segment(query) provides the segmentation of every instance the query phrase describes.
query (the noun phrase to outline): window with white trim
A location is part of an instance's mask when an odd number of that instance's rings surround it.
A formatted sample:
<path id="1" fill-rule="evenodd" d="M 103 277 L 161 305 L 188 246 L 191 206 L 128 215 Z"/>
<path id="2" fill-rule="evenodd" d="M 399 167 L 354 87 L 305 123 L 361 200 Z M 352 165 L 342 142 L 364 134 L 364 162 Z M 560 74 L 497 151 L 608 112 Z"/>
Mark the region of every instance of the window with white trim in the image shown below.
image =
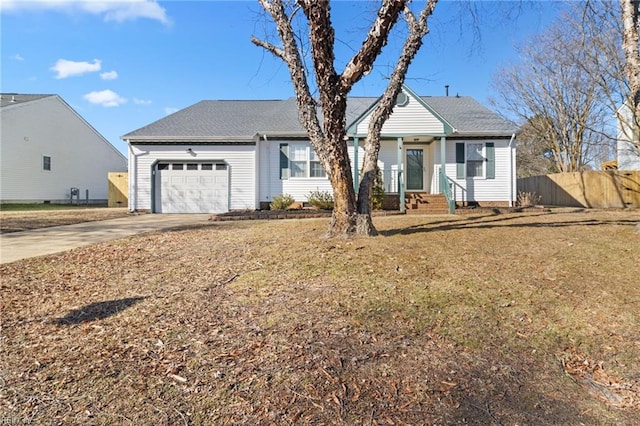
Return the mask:
<path id="1" fill-rule="evenodd" d="M 496 162 L 495 161 L 495 142 L 457 142 L 455 151 L 456 155 L 456 179 L 475 179 L 495 179 Z"/>
<path id="2" fill-rule="evenodd" d="M 316 177 L 323 178 L 327 176 L 322 165 L 315 151 L 310 147 L 310 158 L 309 162 L 310 166 L 310 177 Z"/>
<path id="3" fill-rule="evenodd" d="M 290 145 L 289 150 L 289 156 L 290 178 L 325 178 L 326 174 L 318 157 L 314 150 L 310 147 L 305 145 Z"/>
<path id="4" fill-rule="evenodd" d="M 484 154 L 484 143 L 466 143 L 466 176 L 470 178 L 475 177 L 484 177 L 484 166 L 486 158 Z"/>
<path id="5" fill-rule="evenodd" d="M 51 157 L 49 156 L 43 156 L 43 170 L 47 171 L 51 171 Z"/>

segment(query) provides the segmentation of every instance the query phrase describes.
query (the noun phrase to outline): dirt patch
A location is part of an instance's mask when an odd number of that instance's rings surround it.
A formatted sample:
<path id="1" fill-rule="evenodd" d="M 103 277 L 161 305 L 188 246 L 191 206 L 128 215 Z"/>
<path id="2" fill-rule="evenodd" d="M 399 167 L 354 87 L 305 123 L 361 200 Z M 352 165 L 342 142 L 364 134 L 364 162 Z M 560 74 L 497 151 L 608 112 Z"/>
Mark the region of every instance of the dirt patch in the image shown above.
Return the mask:
<path id="1" fill-rule="evenodd" d="M 22 231 L 31 229 L 35 229 L 93 221 L 112 219 L 122 217 L 126 217 L 129 213 L 126 208 L 73 208 L 75 209 L 32 211 L 0 211 L 0 232 L 5 233 Z"/>
<path id="2" fill-rule="evenodd" d="M 640 236 L 635 231 L 639 213 L 605 212 L 447 216 L 399 216 L 374 218 L 381 236 L 348 240 L 323 240 L 327 219 L 211 223 L 200 228 L 148 234 L 59 254 L 0 266 L 2 326 L 0 368 L 0 416 L 34 424 L 336 424 L 340 425 L 403 424 L 639 424 L 640 414 L 637 395 L 640 339 L 640 289 L 637 285 Z M 625 405 L 599 396 L 568 372 L 587 360 L 592 382 L 602 383 L 599 365 L 607 379 L 626 387 Z M 561 363 L 561 353 L 575 354 Z"/>

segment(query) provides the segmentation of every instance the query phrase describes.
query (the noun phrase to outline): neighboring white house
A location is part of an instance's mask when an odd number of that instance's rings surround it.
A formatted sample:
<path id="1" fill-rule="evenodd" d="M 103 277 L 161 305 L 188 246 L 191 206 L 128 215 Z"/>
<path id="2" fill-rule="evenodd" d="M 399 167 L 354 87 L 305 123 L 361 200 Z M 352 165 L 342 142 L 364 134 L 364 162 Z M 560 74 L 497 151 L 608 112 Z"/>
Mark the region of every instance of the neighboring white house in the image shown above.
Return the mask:
<path id="1" fill-rule="evenodd" d="M 179 213 L 201 212 L 214 213 L 265 208 L 276 195 L 290 194 L 298 201 L 305 202 L 310 191 L 321 190 L 331 191 L 331 186 L 299 122 L 295 100 L 202 101 L 123 136 L 129 145 L 129 209 Z M 507 206 L 513 205 L 515 197 L 515 126 L 468 97 L 420 97 L 405 86 L 391 116 L 382 129 L 382 142 L 379 159 L 386 194 L 395 194 L 398 199 L 411 192 L 430 194 L 442 192 L 440 182 L 446 182 L 457 204 L 470 203 Z M 349 98 L 348 103 L 348 145 L 356 187 L 363 156 L 362 147 L 371 111 L 379 100 L 375 98 Z M 439 175 L 442 169 L 446 175 L 443 181 Z M 402 210 L 405 203 L 397 203 Z"/>
<path id="2" fill-rule="evenodd" d="M 1 94 L 0 191 L 0 201 L 4 203 L 61 203 L 70 201 L 73 193 L 76 201 L 86 202 L 87 190 L 90 203 L 106 203 L 108 196 L 108 172 L 119 172 L 127 170 L 126 158 L 62 99 L 56 95 Z"/>
<path id="3" fill-rule="evenodd" d="M 620 115 L 618 121 L 617 158 L 617 170 L 640 170 L 640 148 L 631 144 L 631 136 L 633 133 L 630 126 L 631 120 L 631 110 L 625 103 L 618 111 Z"/>

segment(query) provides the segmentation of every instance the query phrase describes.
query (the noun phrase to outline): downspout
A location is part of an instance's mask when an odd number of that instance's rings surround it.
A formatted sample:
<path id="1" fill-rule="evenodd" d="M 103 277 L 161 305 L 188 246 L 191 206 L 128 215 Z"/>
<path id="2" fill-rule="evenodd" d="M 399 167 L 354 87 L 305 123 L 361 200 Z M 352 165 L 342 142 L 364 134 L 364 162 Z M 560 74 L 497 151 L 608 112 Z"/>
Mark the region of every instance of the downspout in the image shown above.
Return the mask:
<path id="1" fill-rule="evenodd" d="M 270 163 L 271 165 L 270 152 L 270 145 L 268 142 L 267 135 L 263 133 L 263 139 L 265 143 L 266 147 L 267 169 L 267 192 L 266 196 L 268 202 L 271 197 L 271 170 Z M 258 196 L 258 206 L 260 209 L 260 193 Z M 259 186 L 258 188 L 258 194 L 259 192 Z"/>
<path id="2" fill-rule="evenodd" d="M 137 157 L 133 150 L 132 146 L 129 142 L 129 140 L 127 140 L 129 154 L 128 161 L 128 174 L 129 172 L 128 181 L 128 208 L 131 212 L 135 211 L 136 199 L 135 183 L 137 162 Z"/>
<path id="3" fill-rule="evenodd" d="M 509 175 L 509 207 L 514 207 L 514 178 L 515 180 L 514 173 L 514 155 L 515 153 L 513 149 L 512 145 L 515 139 L 516 135 L 517 134 L 513 133 L 510 140 L 509 145 L 510 160 Z"/>

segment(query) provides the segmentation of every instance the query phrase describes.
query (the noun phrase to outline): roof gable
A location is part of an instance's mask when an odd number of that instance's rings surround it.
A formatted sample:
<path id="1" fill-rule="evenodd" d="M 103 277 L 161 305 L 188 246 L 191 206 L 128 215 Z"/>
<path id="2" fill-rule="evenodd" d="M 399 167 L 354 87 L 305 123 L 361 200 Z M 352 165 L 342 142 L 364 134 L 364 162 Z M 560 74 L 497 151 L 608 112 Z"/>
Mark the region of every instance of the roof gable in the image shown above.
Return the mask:
<path id="1" fill-rule="evenodd" d="M 396 104 L 390 116 L 384 124 L 381 132 L 382 136 L 391 136 L 422 135 L 426 134 L 433 135 L 442 135 L 454 132 L 454 127 L 426 102 L 405 85 L 403 85 L 401 95 L 404 95 L 404 102 Z M 348 128 L 348 133 L 354 135 L 366 135 L 372 114 L 381 99 L 381 96 L 366 109 Z"/>

